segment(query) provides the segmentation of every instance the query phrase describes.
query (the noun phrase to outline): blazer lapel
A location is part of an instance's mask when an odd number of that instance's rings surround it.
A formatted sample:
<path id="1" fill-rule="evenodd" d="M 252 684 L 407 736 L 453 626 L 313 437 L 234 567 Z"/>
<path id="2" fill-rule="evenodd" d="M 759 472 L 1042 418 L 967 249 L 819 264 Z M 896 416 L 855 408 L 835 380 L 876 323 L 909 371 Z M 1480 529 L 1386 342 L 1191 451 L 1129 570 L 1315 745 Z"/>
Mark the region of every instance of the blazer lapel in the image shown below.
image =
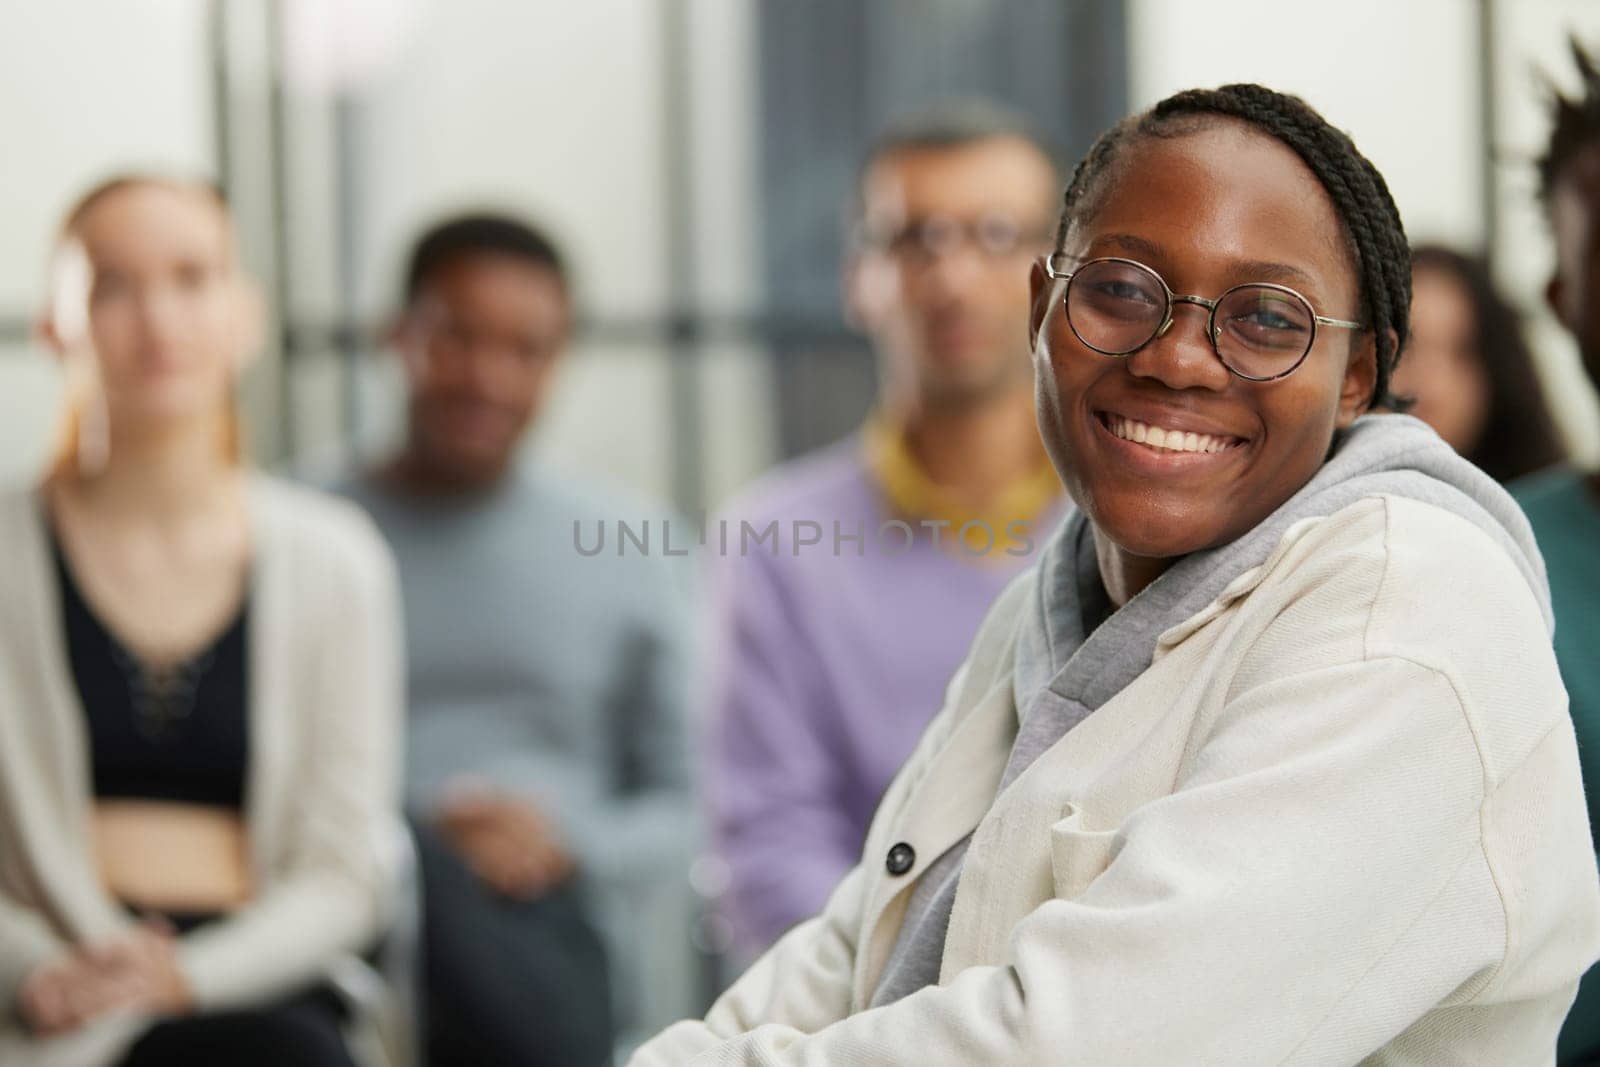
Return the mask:
<path id="1" fill-rule="evenodd" d="M 993 802 L 1016 729 L 1016 716 L 1008 670 L 994 683 L 948 737 L 898 810 L 907 814 L 902 823 L 874 841 L 905 842 L 914 849 L 916 858 L 912 870 L 901 876 L 887 876 L 883 870 L 874 870 L 860 950 L 865 965 L 856 967 L 855 1001 L 865 1004 L 891 951 L 904 909 L 904 899 L 934 861 L 973 830 Z M 884 856 L 866 855 L 864 864 L 886 863 Z"/>
<path id="2" fill-rule="evenodd" d="M 1139 765 L 1161 769 L 1176 765 L 1189 738 L 1192 719 L 1184 709 L 1194 706 L 1189 686 L 1206 684 L 1196 665 L 1203 652 L 1199 643 L 1180 643 L 1166 649 L 1138 679 L 1067 732 L 1012 781 L 984 814 L 966 855 L 947 933 L 941 972 L 943 978 L 975 964 L 1005 961 L 1012 929 L 1039 904 L 1057 895 L 1051 843 L 1058 823 L 1071 819 L 1078 839 L 1106 827 L 1118 827 L 1135 807 L 1172 789 L 1170 778 L 1127 773 L 1127 756 L 1137 751 Z M 1108 859 L 1114 833 L 1101 842 Z M 1058 693 L 1046 692 L 1040 700 L 1065 700 Z"/>

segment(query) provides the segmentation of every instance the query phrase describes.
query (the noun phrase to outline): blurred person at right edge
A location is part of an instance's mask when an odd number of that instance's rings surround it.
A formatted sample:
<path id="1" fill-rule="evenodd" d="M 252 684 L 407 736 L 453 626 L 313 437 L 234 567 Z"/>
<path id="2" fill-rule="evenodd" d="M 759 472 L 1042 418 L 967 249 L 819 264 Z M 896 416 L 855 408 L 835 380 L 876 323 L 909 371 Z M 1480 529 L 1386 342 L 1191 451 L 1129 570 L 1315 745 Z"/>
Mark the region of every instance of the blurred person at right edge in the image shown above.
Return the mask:
<path id="1" fill-rule="evenodd" d="M 1513 490 L 1529 517 L 1546 562 L 1556 621 L 1554 642 L 1574 724 L 1593 830 L 1600 817 L 1600 645 L 1600 560 L 1594 549 L 1600 537 L 1600 475 L 1564 467 L 1521 483 Z M 1553 94 L 1553 127 L 1547 150 L 1539 162 L 1540 194 L 1550 221 L 1556 249 L 1556 267 L 1546 291 L 1549 306 L 1578 342 L 1583 364 L 1591 380 L 1600 385 L 1600 195 L 1600 73 L 1592 56 L 1574 39 L 1571 48 L 1583 83 L 1578 97 Z M 1600 967 L 1587 973 L 1559 1038 L 1559 1064 L 1600 1064 Z"/>
<path id="2" fill-rule="evenodd" d="M 1061 517 L 1061 496 L 1036 428 L 1026 332 L 1028 263 L 1048 242 L 1059 175 L 1050 150 L 1022 121 L 977 102 L 930 112 L 884 134 L 869 151 L 857 179 L 855 241 L 843 279 L 850 313 L 878 354 L 880 390 L 876 409 L 858 434 L 769 474 L 728 508 L 728 550 L 715 552 L 710 735 L 706 786 L 715 843 L 731 875 L 727 903 L 738 957 L 754 957 L 792 925 L 818 912 L 831 888 L 855 862 L 878 798 L 941 703 L 944 686 L 992 599 L 1025 567 Z M 748 530 L 759 536 L 777 521 L 777 542 L 749 544 Z"/>
<path id="3" fill-rule="evenodd" d="M 1408 412 L 1426 422 L 1461 455 L 1504 484 L 1560 463 L 1564 454 L 1560 437 L 1547 405 L 1517 311 L 1496 288 L 1487 264 L 1480 258 L 1441 245 L 1425 244 L 1413 249 L 1413 334 L 1394 377 L 1396 395 L 1416 400 Z"/>

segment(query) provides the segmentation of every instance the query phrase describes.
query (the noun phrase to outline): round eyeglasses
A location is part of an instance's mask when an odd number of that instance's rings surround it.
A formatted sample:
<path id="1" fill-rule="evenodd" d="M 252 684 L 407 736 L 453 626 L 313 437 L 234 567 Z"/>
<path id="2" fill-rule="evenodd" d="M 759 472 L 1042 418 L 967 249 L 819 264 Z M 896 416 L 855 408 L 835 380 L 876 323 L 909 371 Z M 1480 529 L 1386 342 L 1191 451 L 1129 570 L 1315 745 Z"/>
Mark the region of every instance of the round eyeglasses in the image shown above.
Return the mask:
<path id="1" fill-rule="evenodd" d="M 1362 323 L 1316 315 L 1308 300 L 1290 287 L 1269 283 L 1247 283 L 1232 287 L 1213 300 L 1194 295 L 1176 295 L 1154 269 L 1132 260 L 1114 257 L 1089 259 L 1072 272 L 1059 269 L 1057 263 L 1070 257 L 1054 252 L 1042 261 L 1048 277 L 1067 282 L 1063 299 L 1068 323 L 1078 340 L 1099 354 L 1128 358 L 1172 328 L 1174 304 L 1192 303 L 1208 310 L 1207 336 L 1218 359 L 1233 374 L 1248 381 L 1273 381 L 1287 376 L 1299 367 L 1315 343 L 1319 325 L 1364 331 Z"/>

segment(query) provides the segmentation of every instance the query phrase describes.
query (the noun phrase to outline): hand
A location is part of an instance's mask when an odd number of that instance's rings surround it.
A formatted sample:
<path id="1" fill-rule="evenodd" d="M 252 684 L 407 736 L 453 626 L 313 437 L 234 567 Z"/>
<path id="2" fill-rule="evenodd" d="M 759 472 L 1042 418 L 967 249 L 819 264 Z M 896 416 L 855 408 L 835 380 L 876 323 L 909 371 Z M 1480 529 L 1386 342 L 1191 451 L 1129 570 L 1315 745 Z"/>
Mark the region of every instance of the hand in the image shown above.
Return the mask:
<path id="1" fill-rule="evenodd" d="M 86 948 L 83 953 L 89 962 L 104 973 L 116 976 L 115 981 L 132 992 L 129 1008 L 157 1015 L 175 1015 L 184 1013 L 192 1007 L 192 993 L 179 964 L 177 936 L 171 925 L 161 919 L 154 919 L 133 927 L 117 936 Z"/>
<path id="2" fill-rule="evenodd" d="M 39 1036 L 49 1036 L 73 1029 L 85 1022 L 101 1007 L 98 999 L 86 985 L 81 963 L 75 954 L 68 954 L 36 966 L 26 977 L 18 990 L 16 1006 L 17 1014 L 30 1031 Z"/>
<path id="3" fill-rule="evenodd" d="M 191 999 L 188 986 L 178 966 L 175 937 L 167 924 L 156 922 L 129 928 L 99 942 L 82 946 L 39 967 L 26 978 L 18 994 L 18 1013 L 31 1030 L 44 1036 L 73 1030 L 107 1013 L 118 1011 L 176 1014 L 188 1009 Z"/>
<path id="4" fill-rule="evenodd" d="M 438 825 L 479 877 L 503 895 L 519 899 L 534 899 L 572 875 L 573 863 L 551 823 L 527 800 L 497 791 L 475 787 L 458 789 L 440 806 Z"/>

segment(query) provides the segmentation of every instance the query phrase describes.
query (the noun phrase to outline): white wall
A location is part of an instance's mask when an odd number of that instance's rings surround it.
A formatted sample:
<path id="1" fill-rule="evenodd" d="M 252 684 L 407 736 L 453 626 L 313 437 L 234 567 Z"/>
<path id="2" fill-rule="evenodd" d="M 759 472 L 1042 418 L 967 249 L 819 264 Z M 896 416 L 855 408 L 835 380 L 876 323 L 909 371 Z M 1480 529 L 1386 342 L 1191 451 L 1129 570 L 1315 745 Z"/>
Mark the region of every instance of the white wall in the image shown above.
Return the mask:
<path id="1" fill-rule="evenodd" d="M 1475 4 L 1461 0 L 1346 0 L 1337 4 L 1284 3 L 1279 0 L 1134 0 L 1129 7 L 1131 105 L 1138 110 L 1177 90 L 1249 80 L 1301 96 L 1349 134 L 1386 177 L 1411 237 L 1474 244 L 1481 240 Z"/>
<path id="2" fill-rule="evenodd" d="M 757 78 L 755 5 L 747 0 L 694 0 L 689 4 L 694 146 L 693 158 L 694 208 L 698 275 L 694 280 L 699 305 L 709 312 L 727 315 L 755 312 L 764 306 L 761 237 L 764 206 L 760 198 Z M 707 465 L 703 472 L 709 501 L 713 504 L 770 466 L 778 456 L 776 416 L 772 403 L 772 359 L 768 350 L 745 344 L 720 344 L 705 352 L 701 385 Z"/>

